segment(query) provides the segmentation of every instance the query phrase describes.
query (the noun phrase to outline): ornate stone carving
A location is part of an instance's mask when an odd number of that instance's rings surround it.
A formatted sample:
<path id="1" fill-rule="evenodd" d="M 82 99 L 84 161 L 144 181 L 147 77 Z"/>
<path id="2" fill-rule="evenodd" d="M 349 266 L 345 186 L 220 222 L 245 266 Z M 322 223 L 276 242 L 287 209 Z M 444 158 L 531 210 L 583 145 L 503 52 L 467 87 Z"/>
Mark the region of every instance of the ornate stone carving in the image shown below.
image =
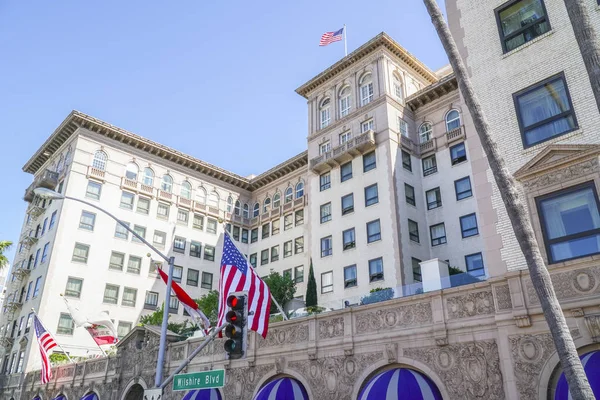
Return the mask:
<path id="1" fill-rule="evenodd" d="M 398 347 L 397 343 L 389 343 L 387 344 L 386 345 L 386 354 L 388 363 L 395 363 L 397 360 L 397 353 Z"/>
<path id="2" fill-rule="evenodd" d="M 495 341 L 482 341 L 454 344 L 443 347 L 436 346 L 404 349 L 404 356 L 420 361 L 434 370 L 439 377 L 445 384 L 450 398 L 467 400 L 484 398 L 488 400 L 498 400 L 505 399 L 498 349 Z"/>
<path id="3" fill-rule="evenodd" d="M 594 342 L 596 342 L 600 340 L 600 315 L 589 315 L 584 317 L 584 319 L 586 327 L 588 330 Z"/>
<path id="4" fill-rule="evenodd" d="M 498 311 L 508 310 L 512 310 L 512 302 L 509 287 L 508 285 L 499 285 L 494 288 Z"/>
<path id="5" fill-rule="evenodd" d="M 449 343 L 448 338 L 446 337 L 435 338 L 436 345 L 441 346 L 447 346 Z"/>
<path id="6" fill-rule="evenodd" d="M 466 318 L 481 315 L 494 314 L 493 298 L 491 290 L 485 290 L 487 291 L 474 292 L 447 298 L 446 302 L 447 306 L 448 314 L 449 319 L 455 319 Z"/>
<path id="7" fill-rule="evenodd" d="M 576 308 L 571 310 L 571 316 L 574 318 L 582 317 L 584 316 L 584 312 L 583 308 Z"/>
<path id="8" fill-rule="evenodd" d="M 393 307 L 383 310 L 356 312 L 356 333 L 361 334 L 379 330 L 383 328 L 406 328 L 418 325 L 432 324 L 432 311 L 430 302 L 418 303 Z"/>
<path id="9" fill-rule="evenodd" d="M 289 362 L 289 368 L 298 371 L 308 382 L 314 399 L 343 400 L 349 399 L 351 393 L 358 378 L 367 367 L 385 358 L 383 352 L 362 354 L 349 357 L 340 356 L 323 358 L 312 361 L 306 360 Z"/>
<path id="10" fill-rule="evenodd" d="M 250 368 L 231 368 L 227 371 L 226 378 L 226 384 L 223 390 L 225 395 L 224 398 L 230 400 L 250 400 L 258 382 L 268 373 L 275 374 L 273 363 L 269 365 L 261 365 Z"/>
<path id="11" fill-rule="evenodd" d="M 184 344 L 180 346 L 176 347 L 171 347 L 170 352 L 170 357 L 171 361 L 179 361 L 184 359 L 185 348 Z"/>
<path id="12" fill-rule="evenodd" d="M 344 335 L 344 321 L 343 317 L 340 317 L 327 320 L 320 320 L 318 325 L 319 327 L 319 339 L 325 339 L 337 337 Z"/>
<path id="13" fill-rule="evenodd" d="M 287 344 L 293 344 L 308 341 L 308 330 L 309 332 L 308 324 L 303 324 L 301 325 L 296 325 L 286 328 L 274 328 L 270 329 L 266 339 L 262 339 L 262 337 L 257 337 L 258 348 L 262 348 Z"/>
<path id="14" fill-rule="evenodd" d="M 531 321 L 529 316 L 525 315 L 521 316 L 516 316 L 512 318 L 515 320 L 517 327 L 521 328 L 530 327 L 531 325 Z"/>
<path id="15" fill-rule="evenodd" d="M 524 188 L 528 191 L 532 191 L 550 186 L 559 183 L 565 183 L 579 177 L 591 174 L 596 173 L 600 170 L 597 157 L 595 157 L 589 160 L 562 168 L 553 170 L 547 173 L 523 182 Z"/>
<path id="16" fill-rule="evenodd" d="M 576 298 L 586 294 L 596 294 L 600 293 L 600 285 L 597 284 L 600 280 L 600 265 L 592 267 L 563 272 L 559 272 L 551 274 L 551 279 L 558 299 L 563 299 Z M 531 304 L 539 304 L 539 300 L 537 294 L 529 277 L 525 282 L 528 299 Z"/>
<path id="17" fill-rule="evenodd" d="M 286 362 L 285 357 L 277 357 L 279 358 L 275 359 L 275 369 L 277 373 L 282 373 L 285 367 Z"/>

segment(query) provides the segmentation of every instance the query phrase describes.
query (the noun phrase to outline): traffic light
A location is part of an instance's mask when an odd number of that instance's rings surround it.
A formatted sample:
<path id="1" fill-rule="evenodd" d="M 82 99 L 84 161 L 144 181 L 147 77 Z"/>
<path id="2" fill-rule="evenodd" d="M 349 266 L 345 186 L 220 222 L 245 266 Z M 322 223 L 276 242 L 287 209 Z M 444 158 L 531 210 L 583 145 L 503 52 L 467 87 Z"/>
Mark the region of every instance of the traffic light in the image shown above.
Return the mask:
<path id="1" fill-rule="evenodd" d="M 237 359 L 244 358 L 246 354 L 247 330 L 247 293 L 232 293 L 226 300 L 227 309 L 225 317 L 227 324 L 225 328 L 225 334 L 228 339 L 223 345 L 229 359 Z"/>

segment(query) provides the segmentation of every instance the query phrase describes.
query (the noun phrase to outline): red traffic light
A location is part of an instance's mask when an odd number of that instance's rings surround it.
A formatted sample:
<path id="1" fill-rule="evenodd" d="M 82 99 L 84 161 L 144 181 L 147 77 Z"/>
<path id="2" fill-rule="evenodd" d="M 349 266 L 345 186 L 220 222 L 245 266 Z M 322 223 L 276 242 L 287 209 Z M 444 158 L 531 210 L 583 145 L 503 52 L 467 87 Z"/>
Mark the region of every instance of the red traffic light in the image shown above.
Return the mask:
<path id="1" fill-rule="evenodd" d="M 233 311 L 229 311 L 226 315 L 226 321 L 229 323 L 235 324 L 240 322 L 243 320 L 243 316 L 238 313 L 239 312 Z"/>
<path id="2" fill-rule="evenodd" d="M 245 304 L 245 297 L 243 296 L 230 295 L 227 299 L 227 304 L 231 309 L 238 310 L 243 309 L 243 308 Z"/>

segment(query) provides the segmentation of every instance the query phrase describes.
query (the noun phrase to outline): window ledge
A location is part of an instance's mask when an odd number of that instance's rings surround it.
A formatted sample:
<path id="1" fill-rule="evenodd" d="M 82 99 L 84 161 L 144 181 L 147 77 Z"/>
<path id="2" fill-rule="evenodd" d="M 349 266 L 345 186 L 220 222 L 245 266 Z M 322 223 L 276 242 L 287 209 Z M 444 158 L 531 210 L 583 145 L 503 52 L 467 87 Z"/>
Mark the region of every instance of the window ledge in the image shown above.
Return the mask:
<path id="1" fill-rule="evenodd" d="M 533 153 L 537 154 L 541 150 L 552 144 L 567 140 L 577 136 L 581 136 L 584 134 L 584 130 L 579 127 L 571 132 L 561 135 L 555 137 L 539 143 L 527 148 L 523 150 L 522 155 L 532 155 Z"/>
<path id="2" fill-rule="evenodd" d="M 535 38 L 508 52 L 502 55 L 502 59 L 504 59 L 512 55 L 521 51 L 526 48 L 543 39 L 553 34 L 554 30 L 553 29 Z"/>

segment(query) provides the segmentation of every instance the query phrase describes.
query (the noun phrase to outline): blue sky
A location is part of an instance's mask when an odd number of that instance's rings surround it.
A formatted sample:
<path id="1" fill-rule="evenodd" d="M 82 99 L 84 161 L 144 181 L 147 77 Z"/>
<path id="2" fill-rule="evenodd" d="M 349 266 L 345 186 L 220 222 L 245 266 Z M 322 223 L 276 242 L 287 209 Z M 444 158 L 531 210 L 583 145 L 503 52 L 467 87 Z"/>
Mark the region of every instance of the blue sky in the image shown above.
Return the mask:
<path id="1" fill-rule="evenodd" d="M 343 44 L 339 42 L 322 48 L 317 45 L 321 34 L 347 25 L 349 52 L 384 30 L 433 70 L 446 64 L 447 60 L 421 0 L 359 0 L 239 1 L 216 2 L 181 0 L 174 2 L 127 0 L 80 1 L 71 0 L 28 2 L 20 0 L 0 1 L 0 125 L 3 148 L 0 164 L 3 175 L 0 240 L 17 241 L 26 204 L 21 197 L 33 178 L 20 169 L 73 108 L 245 176 L 262 172 L 306 149 L 307 113 L 305 100 L 294 92 L 296 88 L 343 56 Z M 14 250 L 8 254 L 11 262 Z"/>

